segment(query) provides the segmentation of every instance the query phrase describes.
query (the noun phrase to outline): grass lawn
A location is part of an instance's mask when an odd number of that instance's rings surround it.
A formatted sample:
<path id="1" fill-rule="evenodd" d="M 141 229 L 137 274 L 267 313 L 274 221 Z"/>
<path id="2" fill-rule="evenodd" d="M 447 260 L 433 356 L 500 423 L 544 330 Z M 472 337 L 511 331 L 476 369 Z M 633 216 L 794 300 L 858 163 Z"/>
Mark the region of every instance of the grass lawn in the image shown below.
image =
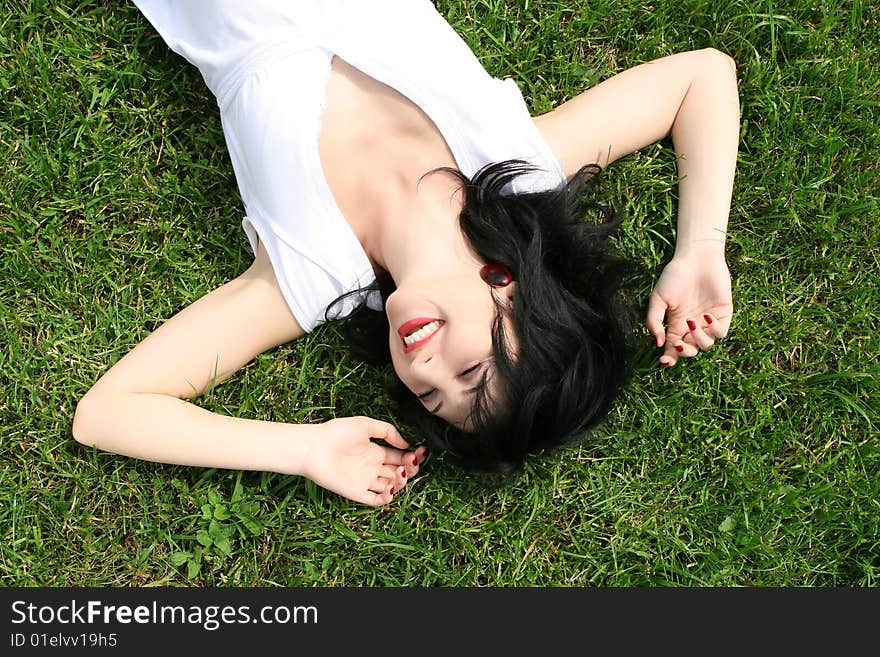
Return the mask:
<path id="1" fill-rule="evenodd" d="M 244 270 L 252 257 L 240 223 L 242 209 L 214 102 L 197 71 L 169 50 L 132 4 L 103 2 L 57 3 L 4 0 L 0 14 L 0 464 L 0 583 L 5 586 L 534 586 L 874 586 L 880 583 L 880 363 L 880 244 L 877 227 L 880 198 L 880 10 L 874 2 L 671 1 L 441 1 L 437 5 L 494 76 L 515 78 L 536 114 L 627 67 L 677 51 L 713 46 L 736 57 L 743 113 L 740 155 L 727 243 L 736 310 L 729 338 L 713 350 L 664 371 L 645 330 L 634 381 L 607 422 L 578 448 L 534 459 L 513 485 L 493 491 L 434 456 L 391 505 L 378 509 L 358 505 L 292 476 L 159 465 L 83 448 L 70 437 L 75 403 L 105 370 L 172 314 Z M 338 327 L 331 325 L 263 355 L 196 403 L 225 414 L 289 422 L 319 422 L 334 416 L 365 414 L 394 422 L 395 411 L 385 391 L 391 372 L 357 363 L 343 348 Z M 598 193 L 609 200 L 626 199 L 620 249 L 645 265 L 648 276 L 638 282 L 641 305 L 673 248 L 676 199 L 675 163 L 668 141 L 609 166 Z"/>

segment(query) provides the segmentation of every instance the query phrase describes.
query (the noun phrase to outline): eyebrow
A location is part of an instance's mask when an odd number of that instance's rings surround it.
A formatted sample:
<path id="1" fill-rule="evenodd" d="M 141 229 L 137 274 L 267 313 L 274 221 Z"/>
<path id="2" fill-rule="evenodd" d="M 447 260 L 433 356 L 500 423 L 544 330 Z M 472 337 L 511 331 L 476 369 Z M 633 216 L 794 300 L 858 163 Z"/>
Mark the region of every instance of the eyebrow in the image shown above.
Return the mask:
<path id="1" fill-rule="evenodd" d="M 430 411 L 430 413 L 435 414 L 441 409 L 443 405 L 442 399 L 438 404 L 436 408 Z M 474 394 L 479 388 L 479 386 L 475 386 L 465 391 L 467 395 L 468 394 Z"/>
<path id="2" fill-rule="evenodd" d="M 479 370 L 481 375 L 476 385 L 465 391 L 468 394 L 474 395 L 482 386 L 486 385 L 487 379 L 487 371 L 490 365 L 482 364 Z M 436 414 L 443 407 L 443 401 L 441 400 L 435 408 L 429 411 L 432 414 Z"/>

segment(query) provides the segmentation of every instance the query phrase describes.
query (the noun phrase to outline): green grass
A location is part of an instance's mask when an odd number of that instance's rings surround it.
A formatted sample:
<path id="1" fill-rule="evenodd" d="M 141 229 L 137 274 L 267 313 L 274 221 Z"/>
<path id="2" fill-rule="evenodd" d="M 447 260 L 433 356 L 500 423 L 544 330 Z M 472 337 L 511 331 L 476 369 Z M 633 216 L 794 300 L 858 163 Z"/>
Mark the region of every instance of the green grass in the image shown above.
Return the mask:
<path id="1" fill-rule="evenodd" d="M 85 449 L 70 438 L 75 403 L 106 369 L 173 313 L 244 270 L 251 255 L 239 223 L 242 212 L 215 105 L 196 70 L 169 51 L 132 4 L 57 3 L 5 0 L 0 9 L 0 399 L 0 582 L 6 586 L 120 585 L 451 586 L 876 586 L 880 581 L 880 451 L 877 444 L 880 277 L 877 221 L 880 198 L 880 10 L 872 2 L 662 2 L 442 1 L 438 6 L 494 75 L 515 77 L 536 114 L 623 68 L 677 51 L 712 45 L 736 57 L 744 118 L 728 245 L 736 309 L 731 335 L 720 347 L 669 370 L 659 370 L 646 333 L 632 385 L 607 423 L 580 448 L 535 459 L 513 486 L 492 492 L 435 456 L 392 505 L 378 509 L 359 506 L 296 477 L 158 465 Z M 390 373 L 354 362 L 332 325 L 262 356 L 198 402 L 219 413 L 303 423 L 362 412 L 393 421 L 395 412 L 383 390 Z M 675 168 L 668 141 L 617 162 L 603 174 L 602 194 L 627 200 L 620 246 L 651 273 L 638 284 L 641 303 L 674 244 Z"/>

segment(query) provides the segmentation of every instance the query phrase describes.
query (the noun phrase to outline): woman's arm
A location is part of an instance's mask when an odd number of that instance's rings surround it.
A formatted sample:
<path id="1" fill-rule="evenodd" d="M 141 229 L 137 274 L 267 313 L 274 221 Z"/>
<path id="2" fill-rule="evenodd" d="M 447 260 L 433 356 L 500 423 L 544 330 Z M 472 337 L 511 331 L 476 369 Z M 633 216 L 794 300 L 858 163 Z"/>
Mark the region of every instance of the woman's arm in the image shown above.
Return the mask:
<path id="1" fill-rule="evenodd" d="M 739 136 L 739 102 L 734 61 L 730 57 L 712 48 L 669 56 L 626 70 L 534 120 L 569 177 L 585 164 L 597 163 L 603 166 L 671 134 L 678 161 L 680 195 L 674 267 L 663 275 L 649 302 L 647 324 L 658 345 L 667 347 L 660 361 L 672 366 L 680 356 L 691 356 L 728 332 L 732 311 L 729 276 L 724 260 L 724 245 L 734 177 Z M 668 323 L 664 334 L 664 314 Z"/>
<path id="2" fill-rule="evenodd" d="M 262 244 L 254 263 L 246 272 L 185 308 L 149 336 L 112 367 L 78 403 L 73 424 L 73 435 L 79 442 L 127 456 L 171 464 L 267 471 L 306 476 L 331 490 L 366 504 L 383 504 L 415 473 L 414 456 L 403 451 L 408 445 L 391 425 L 367 418 L 344 418 L 317 425 L 295 425 L 238 418 L 212 413 L 185 400 L 201 394 L 210 384 L 221 382 L 260 353 L 304 334 L 282 297 Z M 380 438 L 399 449 L 379 446 L 369 439 Z"/>

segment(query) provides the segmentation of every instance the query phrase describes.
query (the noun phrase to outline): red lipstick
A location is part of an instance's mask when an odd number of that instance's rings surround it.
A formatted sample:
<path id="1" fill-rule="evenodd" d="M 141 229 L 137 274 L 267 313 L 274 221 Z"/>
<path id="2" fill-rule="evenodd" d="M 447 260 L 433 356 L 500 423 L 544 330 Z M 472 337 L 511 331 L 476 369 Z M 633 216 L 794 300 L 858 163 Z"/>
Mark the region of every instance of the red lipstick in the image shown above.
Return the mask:
<path id="1" fill-rule="evenodd" d="M 409 320 L 399 327 L 397 331 L 403 343 L 404 353 L 409 353 L 425 344 L 436 335 L 445 322 L 437 318 L 426 318 L 422 317 Z M 408 346 L 405 341 L 406 336 L 418 330 L 431 322 L 440 322 L 440 326 L 426 337 Z"/>

